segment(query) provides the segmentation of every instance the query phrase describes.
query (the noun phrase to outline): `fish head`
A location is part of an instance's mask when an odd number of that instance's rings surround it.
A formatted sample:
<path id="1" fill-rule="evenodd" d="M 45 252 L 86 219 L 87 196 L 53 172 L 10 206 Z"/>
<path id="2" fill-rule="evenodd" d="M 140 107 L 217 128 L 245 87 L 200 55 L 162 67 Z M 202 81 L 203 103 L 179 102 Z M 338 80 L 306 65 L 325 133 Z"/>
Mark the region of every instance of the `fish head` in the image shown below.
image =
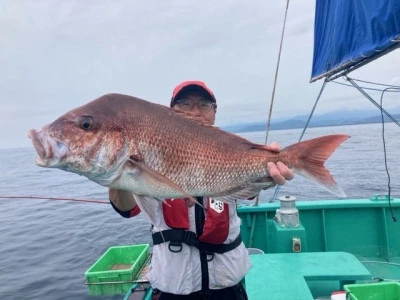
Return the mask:
<path id="1" fill-rule="evenodd" d="M 105 104 L 100 101 L 93 101 L 85 105 L 77 108 L 63 115 L 50 124 L 47 125 L 38 130 L 34 129 L 29 130 L 28 135 L 31 139 L 34 147 L 37 153 L 36 164 L 41 167 L 56 168 L 85 176 L 91 180 L 103 185 L 109 185 L 118 176 L 121 166 L 129 157 L 127 148 L 127 144 L 123 136 L 123 131 L 117 117 L 113 115 L 112 110 L 100 105 Z"/>

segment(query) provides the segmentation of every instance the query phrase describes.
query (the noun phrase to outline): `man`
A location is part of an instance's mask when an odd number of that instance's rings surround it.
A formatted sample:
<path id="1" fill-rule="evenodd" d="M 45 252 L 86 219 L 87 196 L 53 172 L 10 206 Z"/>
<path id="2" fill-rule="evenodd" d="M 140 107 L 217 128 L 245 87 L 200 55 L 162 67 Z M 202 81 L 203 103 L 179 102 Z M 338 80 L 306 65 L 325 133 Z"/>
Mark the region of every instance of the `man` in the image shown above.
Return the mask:
<path id="1" fill-rule="evenodd" d="M 156 199 L 153 206 L 159 218 L 153 222 L 153 251 L 152 262 L 147 277 L 155 291 L 152 299 L 247 299 L 246 293 L 242 285 L 241 281 L 250 267 L 247 251 L 240 237 L 240 220 L 237 215 L 235 203 L 224 203 L 208 198 L 197 197 L 197 201 L 203 205 L 205 209 L 198 205 L 192 205 L 184 199 L 167 199 L 164 204 Z M 200 115 L 210 125 L 214 125 L 217 108 L 216 99 L 212 91 L 202 81 L 185 81 L 174 88 L 170 106 L 175 109 Z M 116 211 L 125 217 L 132 217 L 141 212 L 130 192 L 109 188 L 109 195 L 111 203 Z M 276 184 L 284 184 L 286 179 L 293 179 L 293 173 L 283 163 L 268 163 L 267 167 L 270 175 Z M 268 146 L 273 150 L 279 150 L 278 144 L 272 144 Z"/>

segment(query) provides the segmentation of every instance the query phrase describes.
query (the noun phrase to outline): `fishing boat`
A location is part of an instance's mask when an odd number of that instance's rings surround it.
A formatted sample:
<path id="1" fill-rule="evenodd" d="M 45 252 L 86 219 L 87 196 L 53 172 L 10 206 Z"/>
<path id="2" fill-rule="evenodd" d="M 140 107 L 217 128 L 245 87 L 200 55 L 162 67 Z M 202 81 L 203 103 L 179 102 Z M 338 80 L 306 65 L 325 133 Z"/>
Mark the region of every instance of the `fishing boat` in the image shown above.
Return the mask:
<path id="1" fill-rule="evenodd" d="M 296 201 L 294 195 L 287 195 L 274 202 L 238 205 L 238 213 L 242 221 L 241 230 L 242 239 L 249 250 L 252 267 L 244 279 L 244 283 L 250 300 L 270 299 L 274 300 L 343 299 L 400 299 L 400 222 L 395 219 L 400 216 L 400 199 L 395 199 L 390 195 L 390 186 L 387 195 L 373 195 L 368 199 L 347 199 L 308 201 Z M 379 109 L 383 116 L 400 126 L 396 120 L 353 79 L 348 75 L 353 71 L 400 47 L 400 2 L 393 0 L 361 1 L 317 0 L 315 14 L 314 49 L 311 83 L 323 78 L 323 84 L 310 116 L 310 120 L 326 84 L 332 82 L 341 76 Z M 103 286 L 123 285 L 128 288 L 124 299 L 150 299 L 151 288 L 145 278 L 146 267 L 151 263 L 148 247 L 141 245 L 135 245 L 143 250 L 136 257 L 140 264 L 133 263 L 137 277 L 113 283 L 111 277 L 87 283 L 92 292 L 101 294 Z M 385 90 L 400 88 L 386 85 Z"/>

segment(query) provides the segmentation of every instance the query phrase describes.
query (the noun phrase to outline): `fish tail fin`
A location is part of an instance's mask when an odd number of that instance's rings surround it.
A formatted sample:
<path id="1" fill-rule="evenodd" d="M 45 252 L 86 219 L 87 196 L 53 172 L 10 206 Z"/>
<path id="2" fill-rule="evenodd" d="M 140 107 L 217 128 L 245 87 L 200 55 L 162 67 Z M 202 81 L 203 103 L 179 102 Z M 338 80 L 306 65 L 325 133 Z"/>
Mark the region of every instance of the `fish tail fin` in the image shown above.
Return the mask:
<path id="1" fill-rule="evenodd" d="M 350 137 L 347 135 L 328 135 L 300 142 L 283 149 L 282 152 L 293 153 L 293 157 L 297 158 L 291 166 L 294 172 L 303 176 L 312 181 L 319 183 L 324 188 L 335 195 L 341 197 L 346 197 L 344 191 L 340 188 L 324 165 L 325 162 L 340 144 Z"/>

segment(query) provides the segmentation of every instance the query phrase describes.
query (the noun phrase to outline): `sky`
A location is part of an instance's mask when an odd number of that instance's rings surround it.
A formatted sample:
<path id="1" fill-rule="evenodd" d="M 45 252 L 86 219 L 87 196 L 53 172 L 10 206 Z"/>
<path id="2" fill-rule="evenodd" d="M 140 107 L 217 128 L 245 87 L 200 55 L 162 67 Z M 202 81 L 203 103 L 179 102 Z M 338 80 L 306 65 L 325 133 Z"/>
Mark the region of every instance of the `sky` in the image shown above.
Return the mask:
<path id="1" fill-rule="evenodd" d="M 153 102 L 168 105 L 173 87 L 183 80 L 202 80 L 214 91 L 218 104 L 216 125 L 221 126 L 267 120 L 271 99 L 286 1 L 256 1 L 212 0 L 194 1 L 178 0 L 130 1 L 109 0 L 86 1 L 64 0 L 57 1 L 43 0 L 27 1 L 1 0 L 0 8 L 0 148 L 27 147 L 31 144 L 26 132 L 31 128 L 39 128 L 51 122 L 64 113 L 108 93 L 119 93 L 131 95 Z M 272 114 L 274 118 L 286 118 L 309 113 L 323 82 L 309 83 L 312 65 L 314 12 L 315 0 L 290 1 L 288 17 Z M 352 77 L 391 84 L 400 84 L 400 51 L 396 50 L 354 73 Z M 362 99 L 359 93 L 334 84 L 327 88 L 316 113 L 323 113 L 339 109 L 373 108 L 370 103 Z M 387 96 L 385 108 L 400 106 L 394 97 Z"/>

